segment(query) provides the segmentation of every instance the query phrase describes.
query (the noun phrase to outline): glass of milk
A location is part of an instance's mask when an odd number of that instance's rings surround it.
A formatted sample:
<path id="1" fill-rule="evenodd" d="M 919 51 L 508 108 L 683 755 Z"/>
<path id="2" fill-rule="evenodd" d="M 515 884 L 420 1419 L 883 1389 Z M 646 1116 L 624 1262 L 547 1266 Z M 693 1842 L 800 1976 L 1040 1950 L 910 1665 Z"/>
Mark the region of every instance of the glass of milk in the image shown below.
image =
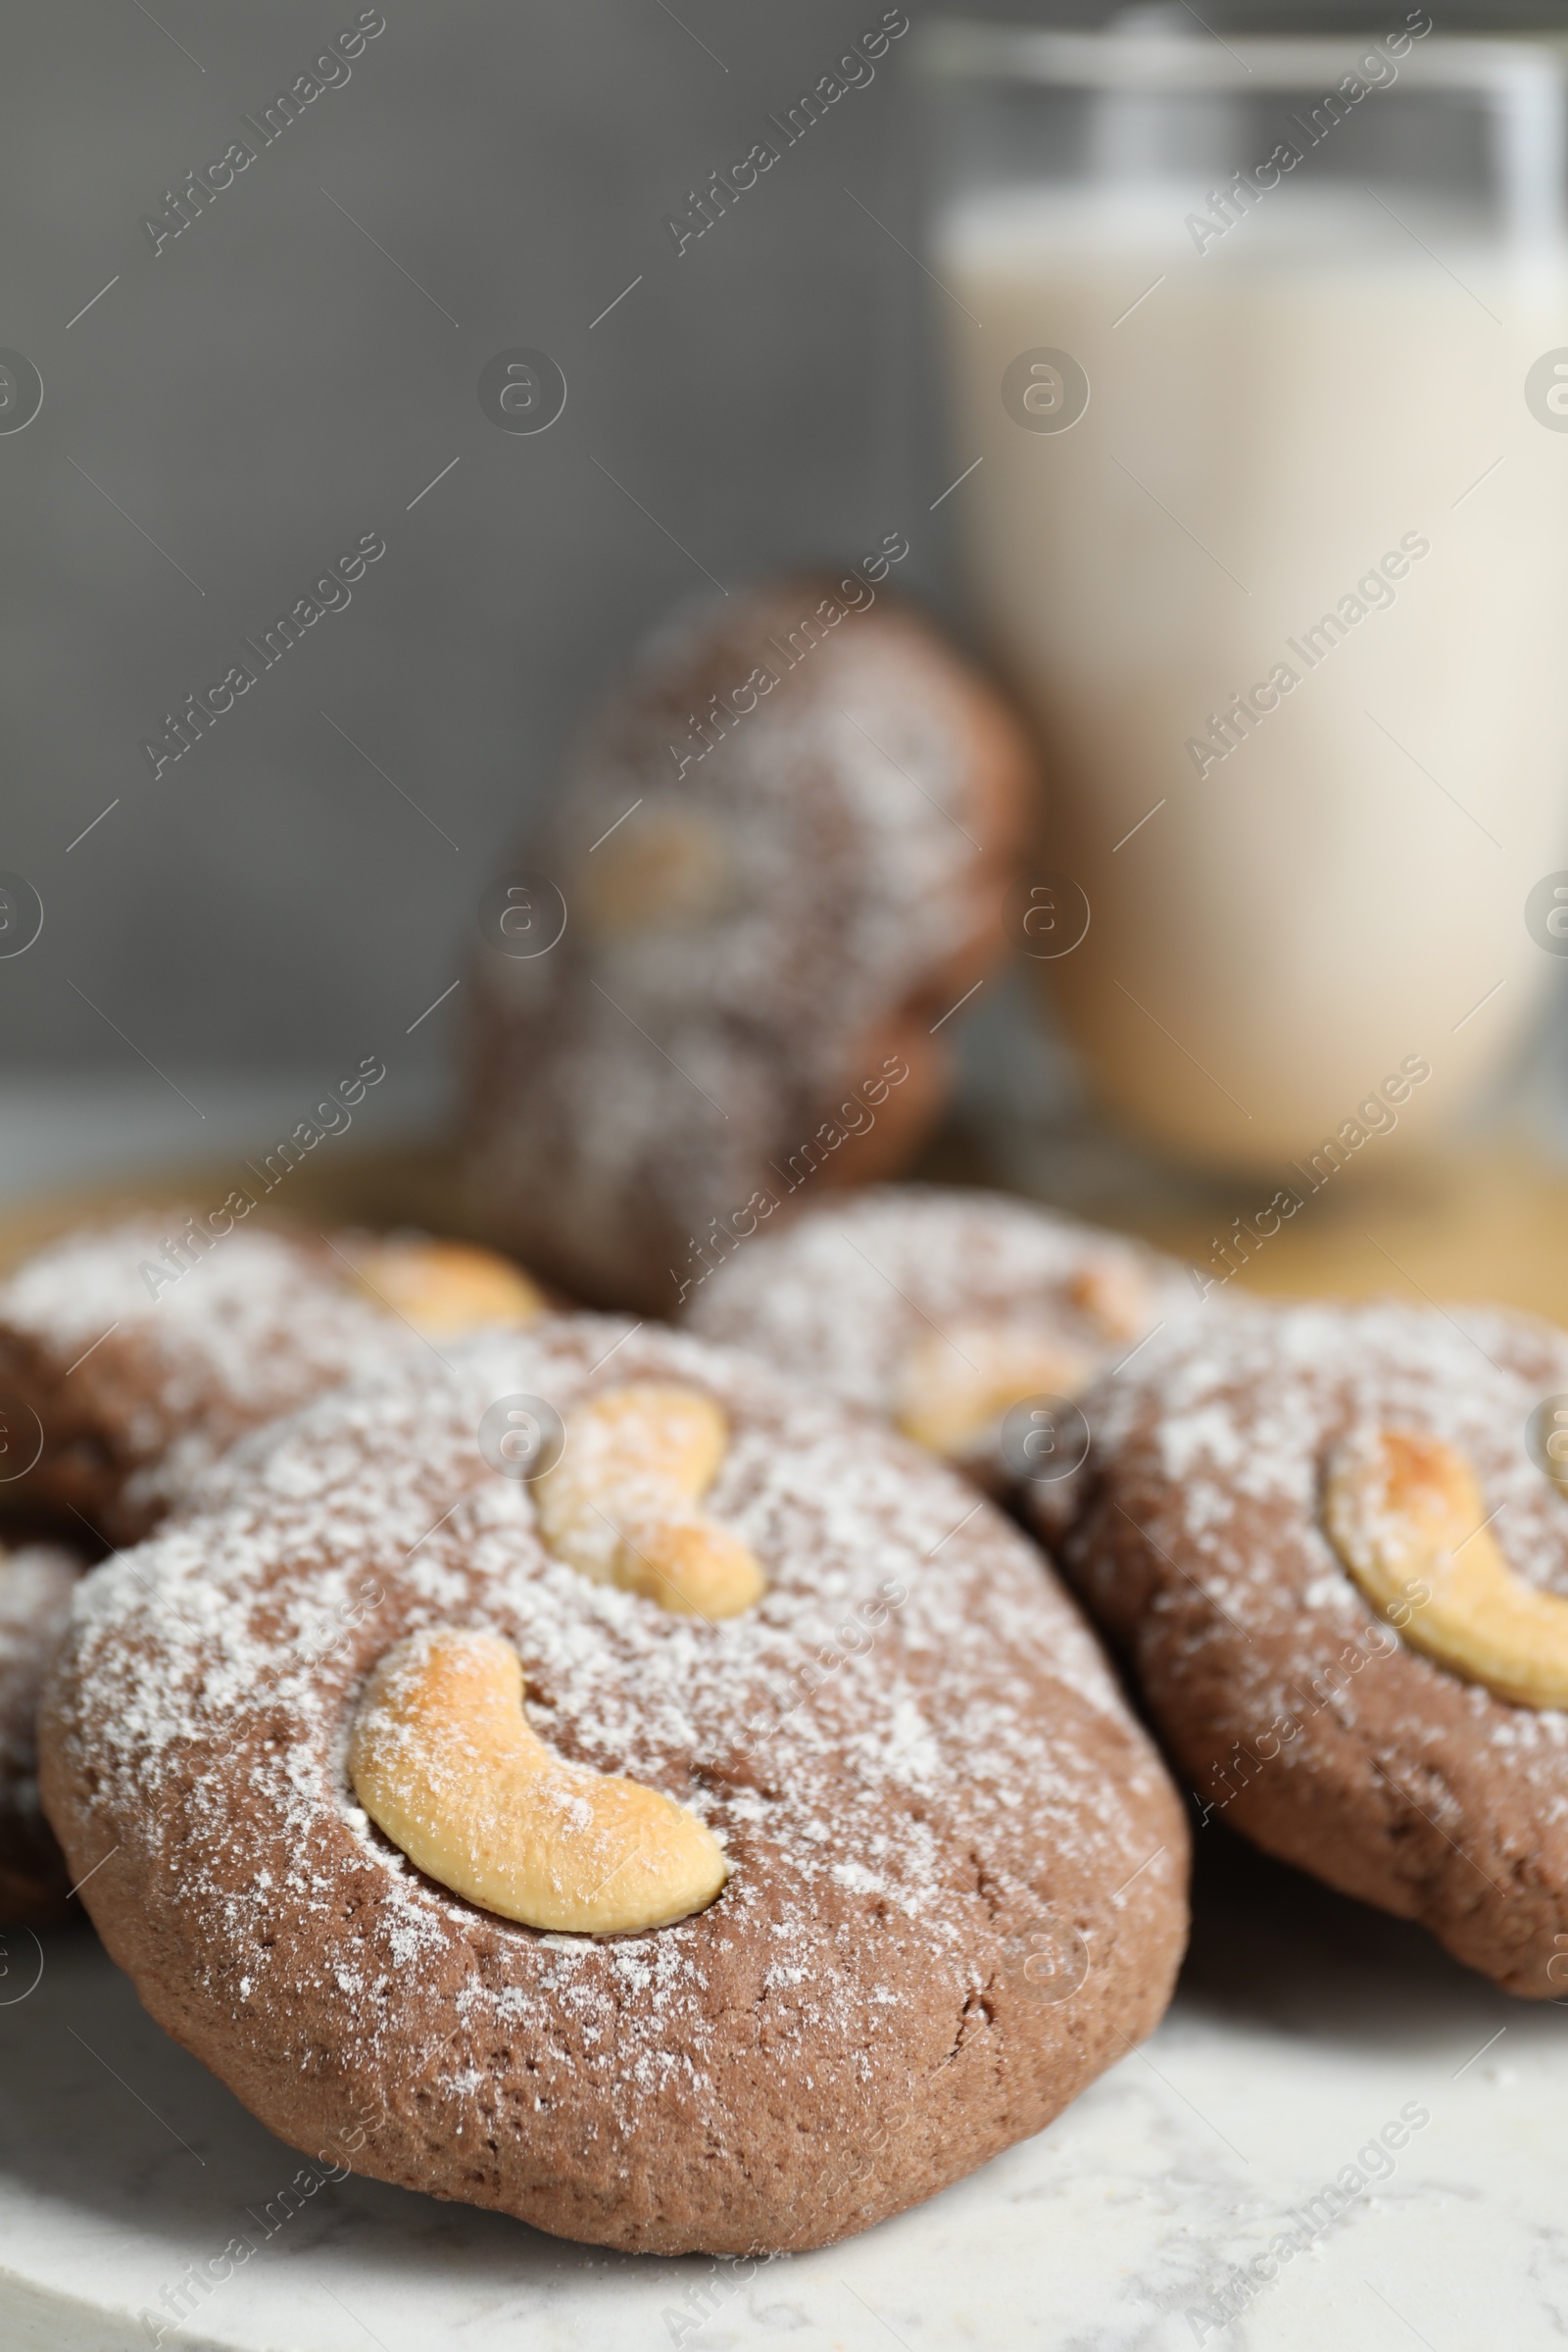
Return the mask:
<path id="1" fill-rule="evenodd" d="M 1366 1103 L 1396 1102 L 1402 1138 L 1444 1123 L 1515 1044 L 1568 938 L 1568 244 L 1564 235 L 1564 50 L 1543 42 L 1441 37 L 1425 11 L 1391 0 L 1387 32 L 1364 42 L 1134 30 L 1091 36 L 947 24 L 927 35 L 924 66 L 937 86 L 936 189 L 929 257 L 950 372 L 954 509 L 983 630 L 1038 723 L 1050 789 L 1026 936 L 1099 1097 L 1116 1115 L 1178 1155 L 1212 1166 L 1276 1167 L 1370 1122 Z"/>

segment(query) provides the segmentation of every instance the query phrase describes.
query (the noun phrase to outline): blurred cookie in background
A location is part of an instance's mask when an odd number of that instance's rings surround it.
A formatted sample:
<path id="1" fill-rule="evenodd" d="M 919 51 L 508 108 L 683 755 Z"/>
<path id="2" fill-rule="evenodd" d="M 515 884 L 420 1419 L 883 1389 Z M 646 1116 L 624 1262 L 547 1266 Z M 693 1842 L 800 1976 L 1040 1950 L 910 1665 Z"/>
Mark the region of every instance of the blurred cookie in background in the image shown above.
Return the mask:
<path id="1" fill-rule="evenodd" d="M 179 1498 L 192 1480 L 241 1436 L 359 1374 L 381 1368 L 389 1352 L 497 1322 L 527 1322 L 546 1311 L 546 1298 L 521 1270 L 487 1250 L 420 1236 L 342 1232 L 330 1237 L 239 1224 L 226 1206 L 205 1218 L 176 1209 L 142 1213 L 114 1226 L 74 1232 L 40 1250 L 0 1284 L 0 1413 L 15 1465 L 0 1489 L 0 1509 L 25 1512 L 70 1536 L 122 1544 L 139 1542 Z"/>
<path id="2" fill-rule="evenodd" d="M 808 1209 L 777 1231 L 760 1231 L 712 1271 L 691 1297 L 685 1319 L 703 1337 L 751 1349 L 830 1396 L 864 1405 L 1004 1498 L 1030 1489 L 1044 1532 L 1057 1532 L 1067 1516 L 1090 1435 L 1074 1399 L 1102 1371 L 1132 1354 L 1152 1332 L 1196 1310 L 1195 1291 L 1181 1267 L 1141 1244 L 1002 1194 L 889 1185 Z"/>
<path id="3" fill-rule="evenodd" d="M 1028 816 L 1033 756 L 1011 712 L 928 619 L 858 574 L 781 579 L 669 625 L 652 639 L 578 748 L 557 805 L 515 868 L 486 894 L 466 1085 L 468 1170 L 475 1206 L 489 1234 L 580 1297 L 672 1314 L 703 1269 L 708 1236 L 743 1230 L 794 1196 L 871 1181 L 904 1167 L 942 1112 L 949 1089 L 947 1017 L 989 971 L 1003 945 L 1002 908 Z"/>

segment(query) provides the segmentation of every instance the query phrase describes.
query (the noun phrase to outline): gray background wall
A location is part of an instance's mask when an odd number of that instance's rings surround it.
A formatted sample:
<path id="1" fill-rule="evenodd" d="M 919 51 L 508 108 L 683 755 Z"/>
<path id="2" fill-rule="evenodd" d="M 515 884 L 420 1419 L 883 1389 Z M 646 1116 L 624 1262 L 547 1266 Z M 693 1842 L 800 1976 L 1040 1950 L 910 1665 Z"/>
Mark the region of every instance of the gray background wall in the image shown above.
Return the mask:
<path id="1" fill-rule="evenodd" d="M 763 115 L 816 79 L 883 0 L 678 0 L 683 25 L 652 0 L 425 6 L 386 0 L 387 31 L 156 259 L 139 223 L 189 167 L 209 161 L 359 8 L 280 0 L 240 11 L 160 0 L 157 24 L 126 0 L 55 0 L 12 17 L 0 150 L 12 279 L 4 334 L 44 375 L 44 408 L 25 432 L 0 438 L 12 599 L 4 649 L 10 715 L 0 862 L 31 879 L 47 906 L 38 946 L 0 968 L 2 1050 L 11 1057 L 122 1058 L 93 1002 L 161 1065 L 224 1065 L 354 1054 L 414 1018 L 457 973 L 486 864 L 550 783 L 574 717 L 643 626 L 691 589 L 908 529 L 927 584 L 945 572 L 926 423 L 906 382 L 923 285 L 914 267 L 843 191 L 846 183 L 909 242 L 907 175 L 889 168 L 895 74 L 848 97 L 715 230 L 677 259 L 661 223 L 696 179 L 749 146 Z M 137 743 L 183 695 L 221 676 L 238 648 L 366 529 L 385 536 L 387 556 L 185 759 L 153 781 Z M 504 434 L 480 412 L 475 381 L 486 358 L 507 345 L 542 345 L 568 376 L 566 413 L 539 437 Z M 440 1054 L 445 1011 L 409 1042 L 408 1054 Z M 644 281 L 594 329 L 589 322 L 640 272 Z"/>
<path id="2" fill-rule="evenodd" d="M 25 432 L 0 436 L 8 566 L 0 865 L 28 875 L 47 906 L 38 945 L 0 966 L 0 1060 L 233 1070 L 379 1051 L 457 976 L 486 865 L 550 786 L 570 725 L 641 628 L 689 589 L 908 531 L 911 585 L 951 598 L 949 513 L 928 511 L 949 470 L 919 360 L 928 291 L 914 265 L 845 190 L 915 244 L 917 156 L 898 86 L 906 42 L 707 237 L 676 259 L 662 219 L 883 13 L 878 0 L 383 0 L 387 25 L 352 69 L 156 259 L 139 224 L 191 166 L 206 163 L 358 13 L 356 2 L 163 0 L 54 0 L 11 15 L 0 115 L 0 193 L 10 233 L 2 343 L 24 351 L 45 378 L 44 408 Z M 153 781 L 137 742 L 365 530 L 385 535 L 387 556 L 179 764 Z M 480 413 L 475 379 L 492 353 L 519 343 L 549 350 L 571 387 L 561 422 L 537 438 L 503 434 Z M 399 1049 L 425 1066 L 445 1053 L 447 1006 Z M 1090 4 L 948 12 L 1095 20 Z"/>

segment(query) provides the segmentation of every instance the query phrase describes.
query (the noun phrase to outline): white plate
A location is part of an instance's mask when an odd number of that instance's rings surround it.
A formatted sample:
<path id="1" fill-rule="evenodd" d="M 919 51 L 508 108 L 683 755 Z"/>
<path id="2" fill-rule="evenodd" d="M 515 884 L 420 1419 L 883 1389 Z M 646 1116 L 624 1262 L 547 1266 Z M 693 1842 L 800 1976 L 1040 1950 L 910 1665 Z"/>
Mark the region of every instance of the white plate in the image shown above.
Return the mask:
<path id="1" fill-rule="evenodd" d="M 0 1988 L 0 2340 L 10 2352 L 124 2352 L 157 2339 L 180 2352 L 720 2352 L 762 2344 L 790 2352 L 980 2352 L 1016 2343 L 1066 2352 L 1172 2352 L 1203 2342 L 1221 2352 L 1379 2352 L 1559 2345 L 1568 2323 L 1568 2233 L 1561 2197 L 1568 2144 L 1568 2020 L 1557 2006 L 1517 2003 L 1448 1963 L 1426 1938 L 1250 1855 L 1214 1824 L 1201 1833 L 1198 1936 L 1177 2004 L 1149 2050 L 1126 2059 L 1051 2129 L 930 2203 L 837 2248 L 758 2267 L 615 2256 L 548 2238 L 509 2220 L 349 2177 L 337 2182 L 275 2139 L 152 2024 L 84 1929 L 44 1937 L 40 1981 L 33 1939 L 10 1933 Z M 1430 2117 L 1330 2221 L 1304 2207 L 1407 2108 Z M 1279 2233 L 1313 2241 L 1290 2257 L 1227 2326 L 1209 2299 Z M 253 2249 L 220 2283 L 184 2289 L 237 2238 Z"/>

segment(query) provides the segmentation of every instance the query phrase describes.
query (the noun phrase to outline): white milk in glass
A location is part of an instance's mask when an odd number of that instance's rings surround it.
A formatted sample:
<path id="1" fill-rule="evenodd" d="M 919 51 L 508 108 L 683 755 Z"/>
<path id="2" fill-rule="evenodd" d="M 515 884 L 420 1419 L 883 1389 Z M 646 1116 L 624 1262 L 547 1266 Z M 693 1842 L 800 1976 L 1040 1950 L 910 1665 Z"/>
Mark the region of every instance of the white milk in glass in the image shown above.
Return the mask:
<path id="1" fill-rule="evenodd" d="M 1039 863 L 1074 876 L 1093 907 L 1084 946 L 1045 969 L 1101 1093 L 1148 1133 L 1197 1156 L 1264 1166 L 1331 1135 L 1401 1061 L 1429 1064 L 1401 1113 L 1407 1135 L 1453 1106 L 1505 1050 L 1555 966 L 1526 932 L 1523 902 L 1541 875 L 1567 864 L 1568 439 L 1531 415 L 1523 379 L 1543 351 L 1568 343 L 1568 272 L 1549 238 L 1513 252 L 1405 202 L 1397 222 L 1372 197 L 1286 184 L 1197 252 L 1187 189 L 1089 186 L 965 197 L 941 222 L 934 268 L 957 301 L 944 307 L 956 394 L 955 466 L 984 458 L 956 496 L 989 638 L 1037 716 L 1051 760 L 1050 815 Z M 1063 349 L 1088 372 L 1090 405 L 1068 431 L 1026 431 L 1006 413 L 998 387 L 1019 353 Z"/>

